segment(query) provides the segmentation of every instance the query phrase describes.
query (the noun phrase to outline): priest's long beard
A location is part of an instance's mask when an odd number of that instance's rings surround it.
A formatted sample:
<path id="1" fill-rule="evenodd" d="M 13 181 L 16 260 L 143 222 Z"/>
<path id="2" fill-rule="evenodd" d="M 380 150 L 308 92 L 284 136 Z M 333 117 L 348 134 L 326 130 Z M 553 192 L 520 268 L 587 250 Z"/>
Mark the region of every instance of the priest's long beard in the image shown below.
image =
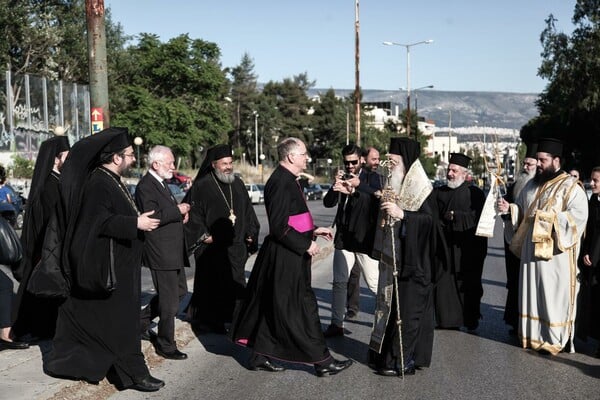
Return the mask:
<path id="1" fill-rule="evenodd" d="M 227 174 L 222 172 L 215 169 L 214 173 L 217 179 L 221 182 L 226 184 L 230 184 L 234 182 L 235 177 L 233 173 Z"/>
<path id="2" fill-rule="evenodd" d="M 451 189 L 455 189 L 457 188 L 464 183 L 465 179 L 463 178 L 455 177 L 454 180 L 450 181 L 450 179 L 447 183 L 447 186 Z"/>
<path id="3" fill-rule="evenodd" d="M 392 172 L 389 183 L 392 188 L 396 194 L 399 194 L 401 189 L 404 177 L 405 176 L 404 169 L 401 165 L 397 165 L 392 171 Z"/>
<path id="4" fill-rule="evenodd" d="M 525 171 L 527 170 L 522 170 L 516 179 L 514 184 L 513 191 L 513 198 L 517 198 L 522 189 L 524 188 L 528 181 L 532 179 L 535 175 L 536 171 L 534 170 L 530 172 Z"/>

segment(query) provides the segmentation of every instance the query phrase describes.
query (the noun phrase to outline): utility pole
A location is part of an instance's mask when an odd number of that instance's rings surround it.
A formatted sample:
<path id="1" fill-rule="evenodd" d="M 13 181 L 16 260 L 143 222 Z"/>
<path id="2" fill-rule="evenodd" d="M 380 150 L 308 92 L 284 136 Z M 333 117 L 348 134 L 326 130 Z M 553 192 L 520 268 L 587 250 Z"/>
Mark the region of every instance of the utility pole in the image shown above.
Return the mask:
<path id="1" fill-rule="evenodd" d="M 110 126 L 110 119 L 108 93 L 107 62 L 106 49 L 105 18 L 105 13 L 104 0 L 85 0 L 88 37 L 88 52 L 90 83 L 90 100 L 92 124 L 92 133 L 96 133 Z"/>
<path id="2" fill-rule="evenodd" d="M 361 139 L 360 110 L 360 82 L 359 63 L 360 59 L 359 50 L 359 0 L 355 0 L 355 91 L 354 95 L 355 109 L 356 137 L 356 143 L 359 147 L 361 143 Z"/>

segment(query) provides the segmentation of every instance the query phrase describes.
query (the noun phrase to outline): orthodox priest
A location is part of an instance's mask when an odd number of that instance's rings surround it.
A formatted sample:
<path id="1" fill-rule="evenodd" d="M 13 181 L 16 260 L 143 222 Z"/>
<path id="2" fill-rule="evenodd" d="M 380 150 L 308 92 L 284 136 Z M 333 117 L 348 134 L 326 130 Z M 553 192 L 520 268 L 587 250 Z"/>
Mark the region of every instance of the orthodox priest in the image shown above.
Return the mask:
<path id="1" fill-rule="evenodd" d="M 508 333 L 512 336 L 516 336 L 518 331 L 519 309 L 518 299 L 519 287 L 519 278 L 520 262 L 519 258 L 512 253 L 509 248 L 510 238 L 513 234 L 512 227 L 505 224 L 505 229 L 504 233 L 505 239 L 505 259 L 507 296 L 505 305 L 504 318 L 505 323 L 511 326 Z M 521 170 L 517 176 L 514 183 L 508 186 L 505 198 L 509 203 L 513 203 L 527 183 L 531 179 L 535 176 L 537 163 L 536 155 L 537 143 L 528 143 Z M 505 222 L 510 216 L 508 214 L 501 216 Z"/>
<path id="2" fill-rule="evenodd" d="M 143 232 L 155 229 L 160 221 L 150 217 L 154 210 L 139 215 L 134 200 L 120 178 L 136 160 L 126 128 L 109 128 L 83 139 L 74 145 L 65 163 L 61 178 L 61 197 L 64 204 L 66 224 L 62 250 L 64 263 L 72 282 L 70 295 L 60 308 L 52 350 L 45 361 L 44 370 L 51 376 L 96 382 L 106 377 L 120 389 L 133 389 L 141 391 L 155 391 L 164 386 L 164 382 L 151 376 L 141 351 L 140 331 L 141 285 L 140 279 Z"/>
<path id="3" fill-rule="evenodd" d="M 245 272 L 245 264 L 250 254 L 256 251 L 260 226 L 244 184 L 234 173 L 231 146 L 222 144 L 210 148 L 185 200 L 191 205 L 189 222 L 184 226 L 187 240 L 195 249 L 194 253 L 196 265 L 193 294 L 187 310 L 187 318 L 202 329 L 217 333 L 226 333 L 225 324 L 231 322 L 236 300 L 241 299 L 246 285 Z"/>
<path id="4" fill-rule="evenodd" d="M 300 363 L 313 364 L 317 376 L 334 375 L 347 368 L 352 364 L 351 360 L 337 361 L 329 353 L 321 328 L 316 298 L 311 287 L 311 260 L 321 249 L 314 239 L 320 236 L 328 240 L 333 239 L 330 228 L 315 227 L 298 179 L 299 174 L 307 168 L 308 153 L 305 144 L 297 138 L 289 137 L 278 143 L 279 164 L 265 185 L 265 205 L 269 222 L 269 234 L 265 239 L 258 255 L 248 283 L 247 298 L 238 305 L 229 337 L 236 343 L 253 348 L 254 352 L 249 364 L 249 369 L 279 372 L 285 369 L 273 362 L 272 358 Z"/>
<path id="5" fill-rule="evenodd" d="M 54 336 L 58 308 L 63 299 L 59 298 L 38 297 L 26 290 L 28 286 L 32 272 L 40 260 L 43 242 L 50 218 L 56 211 L 60 204 L 60 194 L 59 185 L 60 173 L 70 148 L 68 136 L 55 136 L 48 139 L 41 144 L 36 161 L 30 189 L 21 237 L 24 256 L 21 262 L 13 272 L 14 276 L 20 283 L 17 295 L 13 307 L 13 332 L 16 337 L 27 341 L 49 339 Z"/>
<path id="6" fill-rule="evenodd" d="M 431 358 L 434 328 L 432 276 L 437 239 L 437 213 L 435 200 L 431 195 L 433 189 L 418 158 L 420 150 L 418 142 L 408 138 L 395 137 L 391 139 L 388 157 L 388 184 L 382 197 L 380 220 L 384 224 L 378 225 L 374 245 L 374 256 L 379 258 L 379 280 L 374 325 L 369 346 L 369 364 L 375 368 L 378 375 L 395 376 L 415 373 L 415 367 L 429 367 Z"/>
<path id="7" fill-rule="evenodd" d="M 572 177 L 561 168 L 563 144 L 560 140 L 547 138 L 539 141 L 536 154 L 537 160 L 536 176 L 526 184 L 513 205 L 502 199 L 498 200 L 498 210 L 503 213 L 510 213 L 509 223 L 514 227 L 509 249 L 521 258 L 519 294 L 520 318 L 519 325 L 519 338 L 523 347 L 555 355 L 567 347 L 570 352 L 574 352 L 573 340 L 576 311 L 576 301 L 579 285 L 577 278 L 577 262 L 581 238 L 586 226 L 588 215 L 587 195 L 576 177 Z"/>
<path id="8" fill-rule="evenodd" d="M 470 157 L 459 153 L 451 153 L 447 173 L 447 185 L 438 188 L 434 191 L 439 212 L 439 219 L 445 239 L 445 248 L 439 248 L 436 264 L 435 312 L 437 327 L 455 329 L 465 326 L 469 330 L 477 329 L 480 317 L 480 301 L 483 294 L 482 280 L 483 266 L 487 252 L 487 238 L 475 235 L 477 226 L 485 201 L 485 196 L 483 191 L 466 180 Z"/>

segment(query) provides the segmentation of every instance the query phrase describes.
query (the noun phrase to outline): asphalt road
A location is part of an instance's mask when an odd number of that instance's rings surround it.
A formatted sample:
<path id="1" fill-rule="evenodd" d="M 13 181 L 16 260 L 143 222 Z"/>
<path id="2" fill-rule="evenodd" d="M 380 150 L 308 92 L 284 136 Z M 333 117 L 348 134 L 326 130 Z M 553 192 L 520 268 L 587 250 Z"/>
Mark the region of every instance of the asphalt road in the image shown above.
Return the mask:
<path id="1" fill-rule="evenodd" d="M 317 379 L 311 366 L 286 365 L 289 369 L 282 373 L 254 372 L 244 368 L 249 354 L 248 349 L 233 345 L 223 336 L 211 334 L 199 334 L 184 348 L 190 358 L 185 361 L 164 361 L 152 370 L 152 374 L 166 381 L 166 387 L 155 393 L 143 393 L 128 391 L 112 394 L 111 399 L 284 399 L 500 399 L 600 399 L 600 360 L 591 357 L 596 344 L 575 342 L 578 353 L 544 356 L 518 347 L 515 339 L 510 337 L 502 319 L 506 292 L 505 287 L 504 256 L 499 224 L 496 228 L 496 239 L 490 240 L 484 271 L 484 295 L 482 303 L 483 319 L 476 334 L 459 331 L 436 330 L 432 366 L 404 379 L 375 375 L 366 365 L 367 345 L 373 318 L 374 296 L 364 286 L 361 290 L 361 312 L 358 320 L 347 323 L 346 328 L 351 332 L 344 337 L 327 340 L 335 357 L 352 359 L 356 362 L 350 369 L 336 376 Z M 325 328 L 330 322 L 332 254 L 313 264 L 313 288 L 318 299 L 322 324 Z M 324 210 L 319 202 L 311 202 L 310 206 L 318 225 L 327 225 L 332 221 L 334 210 Z M 257 214 L 264 218 L 264 206 L 256 206 Z M 266 222 L 261 222 L 263 233 L 268 229 Z M 248 272 L 252 265 L 252 258 L 247 265 Z"/>

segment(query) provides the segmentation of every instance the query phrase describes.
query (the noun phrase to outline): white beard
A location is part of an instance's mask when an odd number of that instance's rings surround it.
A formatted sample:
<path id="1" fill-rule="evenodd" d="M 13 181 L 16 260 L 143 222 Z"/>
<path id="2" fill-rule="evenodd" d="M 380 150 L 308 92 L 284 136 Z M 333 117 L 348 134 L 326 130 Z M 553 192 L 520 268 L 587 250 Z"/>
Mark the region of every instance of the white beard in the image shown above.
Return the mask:
<path id="1" fill-rule="evenodd" d="M 233 173 L 230 174 L 226 174 L 219 171 L 215 169 L 214 171 L 213 171 L 217 179 L 223 183 L 228 184 L 230 184 L 234 182 L 235 177 Z"/>
<path id="2" fill-rule="evenodd" d="M 449 181 L 447 182 L 447 186 L 451 189 L 455 189 L 462 185 L 464 183 L 465 179 L 456 177 L 453 181 Z"/>
<path id="3" fill-rule="evenodd" d="M 534 169 L 531 173 L 529 173 L 524 170 L 523 169 L 516 179 L 514 184 L 513 191 L 513 199 L 516 199 L 521 191 L 525 186 L 529 180 L 530 180 L 535 176 L 536 172 Z"/>
<path id="4" fill-rule="evenodd" d="M 403 180 L 405 175 L 403 167 L 399 165 L 395 167 L 392 171 L 392 173 L 390 179 L 389 184 L 392 188 L 396 194 L 399 194 L 402 186 Z"/>

